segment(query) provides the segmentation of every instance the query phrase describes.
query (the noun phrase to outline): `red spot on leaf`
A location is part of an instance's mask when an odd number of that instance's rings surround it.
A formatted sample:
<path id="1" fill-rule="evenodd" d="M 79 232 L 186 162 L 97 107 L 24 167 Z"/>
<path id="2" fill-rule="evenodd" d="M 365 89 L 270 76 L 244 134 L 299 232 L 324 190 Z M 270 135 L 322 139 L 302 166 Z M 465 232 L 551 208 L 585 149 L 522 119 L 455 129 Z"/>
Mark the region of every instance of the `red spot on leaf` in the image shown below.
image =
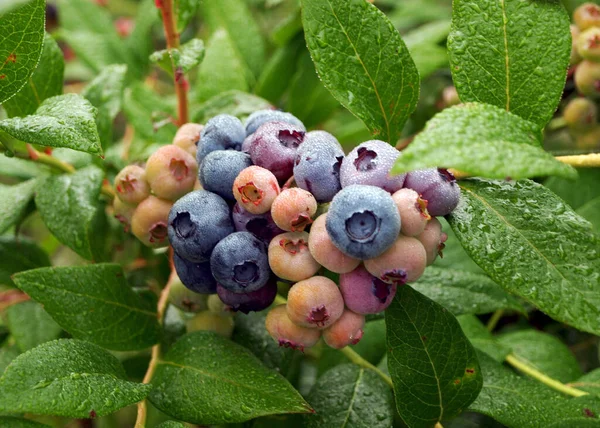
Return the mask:
<path id="1" fill-rule="evenodd" d="M 596 416 L 590 409 L 586 408 L 583 409 L 584 416 L 588 417 L 589 418 L 595 418 Z"/>
<path id="2" fill-rule="evenodd" d="M 13 51 L 7 58 L 5 62 L 5 64 L 9 62 L 16 63 L 17 58 L 15 53 Z"/>
<path id="3" fill-rule="evenodd" d="M 6 76 L 7 75 L 3 74 L 1 75 L 0 76 L 0 80 L 2 80 L 6 78 Z"/>
<path id="4" fill-rule="evenodd" d="M 89 413 L 89 418 L 91 419 L 95 419 L 97 416 L 97 412 L 96 414 L 95 410 L 91 410 Z"/>
<path id="5" fill-rule="evenodd" d="M 476 371 L 472 368 L 468 368 L 464 371 L 468 374 L 474 374 L 475 372 Z"/>

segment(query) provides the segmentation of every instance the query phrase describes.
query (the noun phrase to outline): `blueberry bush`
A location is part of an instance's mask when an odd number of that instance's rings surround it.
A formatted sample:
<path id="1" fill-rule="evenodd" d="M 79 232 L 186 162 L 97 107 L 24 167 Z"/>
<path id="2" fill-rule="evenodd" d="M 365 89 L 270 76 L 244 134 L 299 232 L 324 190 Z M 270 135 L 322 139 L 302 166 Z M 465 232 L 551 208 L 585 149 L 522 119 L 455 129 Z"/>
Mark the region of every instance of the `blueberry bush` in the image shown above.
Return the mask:
<path id="1" fill-rule="evenodd" d="M 147 0 L 1 0 L 0 13 L 0 427 L 36 427 L 396 427 L 600 427 L 600 124 L 600 5 L 577 0 Z"/>

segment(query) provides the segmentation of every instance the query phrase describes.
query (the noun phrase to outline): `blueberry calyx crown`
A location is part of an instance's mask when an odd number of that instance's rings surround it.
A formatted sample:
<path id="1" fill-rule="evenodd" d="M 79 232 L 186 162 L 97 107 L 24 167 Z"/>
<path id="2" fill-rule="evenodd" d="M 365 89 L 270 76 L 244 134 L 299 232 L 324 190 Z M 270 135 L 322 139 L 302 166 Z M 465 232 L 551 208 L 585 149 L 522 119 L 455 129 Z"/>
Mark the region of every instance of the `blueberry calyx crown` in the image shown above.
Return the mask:
<path id="1" fill-rule="evenodd" d="M 346 220 L 346 231 L 349 237 L 354 241 L 363 243 L 371 240 L 378 234 L 380 227 L 380 219 L 371 211 L 355 212 L 351 217 Z"/>
<path id="2" fill-rule="evenodd" d="M 354 165 L 357 171 L 368 171 L 374 169 L 377 165 L 376 157 L 377 159 L 377 153 L 364 147 L 360 147 L 357 152 L 358 156 L 354 161 Z"/>

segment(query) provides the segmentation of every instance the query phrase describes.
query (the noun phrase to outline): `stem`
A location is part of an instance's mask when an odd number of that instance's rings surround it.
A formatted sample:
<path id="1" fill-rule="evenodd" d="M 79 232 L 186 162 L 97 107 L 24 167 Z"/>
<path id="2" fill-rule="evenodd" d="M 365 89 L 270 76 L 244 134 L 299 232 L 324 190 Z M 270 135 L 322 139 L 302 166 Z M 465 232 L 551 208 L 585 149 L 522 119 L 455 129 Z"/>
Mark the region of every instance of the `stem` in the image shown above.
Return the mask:
<path id="1" fill-rule="evenodd" d="M 13 152 L 15 157 L 47 165 L 62 172 L 71 173 L 75 172 L 75 168 L 70 164 L 62 161 L 52 156 L 42 152 L 36 150 L 28 144 L 28 152 L 21 152 L 17 151 Z"/>
<path id="2" fill-rule="evenodd" d="M 176 27 L 176 17 L 173 6 L 173 0 L 156 0 L 156 5 L 161 11 L 163 22 L 163 26 L 168 49 L 177 49 L 180 45 L 180 39 Z M 188 84 L 182 72 L 176 68 L 171 55 L 171 60 L 173 71 L 176 94 L 178 102 L 178 124 L 180 126 L 188 122 L 188 107 L 187 94 Z"/>
<path id="3" fill-rule="evenodd" d="M 500 309 L 496 311 L 495 311 L 489 320 L 487 324 L 487 327 L 488 331 L 492 332 L 495 328 L 499 320 L 500 320 L 504 313 L 504 309 Z"/>
<path id="4" fill-rule="evenodd" d="M 590 154 L 582 155 L 560 156 L 556 157 L 556 159 L 566 164 L 576 167 L 600 167 L 600 153 L 592 153 Z"/>
<path id="5" fill-rule="evenodd" d="M 374 371 L 393 389 L 393 383 L 391 378 L 375 366 L 366 360 L 350 347 L 345 347 L 340 350 L 350 361 L 362 367 L 370 369 Z"/>
<path id="6" fill-rule="evenodd" d="M 578 397 L 589 394 L 586 392 L 564 384 L 556 380 L 551 378 L 538 370 L 519 359 L 514 354 L 510 354 L 506 357 L 505 361 L 512 366 L 527 375 L 537 380 L 555 390 L 574 397 Z"/>

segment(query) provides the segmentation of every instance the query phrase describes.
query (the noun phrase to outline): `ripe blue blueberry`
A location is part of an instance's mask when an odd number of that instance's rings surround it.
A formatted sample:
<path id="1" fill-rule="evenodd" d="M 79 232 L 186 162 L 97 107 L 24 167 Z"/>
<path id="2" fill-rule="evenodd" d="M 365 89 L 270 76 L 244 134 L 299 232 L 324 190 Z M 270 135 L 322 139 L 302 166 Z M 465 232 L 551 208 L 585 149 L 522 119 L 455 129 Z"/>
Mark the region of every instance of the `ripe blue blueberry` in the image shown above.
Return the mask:
<path id="1" fill-rule="evenodd" d="M 197 263 L 189 261 L 183 258 L 175 252 L 174 253 L 173 260 L 175 269 L 178 276 L 182 283 L 189 289 L 197 293 L 206 294 L 214 294 L 217 290 L 217 284 L 211 272 L 210 263 L 208 262 Z"/>
<path id="2" fill-rule="evenodd" d="M 243 141 L 246 136 L 244 128 L 240 120 L 231 115 L 221 114 L 212 118 L 207 122 L 200 135 L 200 140 L 198 144 L 197 155 L 197 162 L 199 166 L 203 159 L 211 152 L 217 150 L 233 150 L 240 151 Z"/>
<path id="3" fill-rule="evenodd" d="M 216 150 L 207 155 L 200 166 L 198 177 L 204 189 L 215 193 L 227 200 L 234 201 L 233 190 L 233 183 L 240 172 L 244 169 L 252 165 L 252 162 L 249 155 L 241 152 L 229 150 Z"/>
<path id="4" fill-rule="evenodd" d="M 173 206 L 169 214 L 168 227 L 168 234 L 171 245 L 179 255 L 188 260 L 199 263 L 208 261 L 212 250 L 219 241 L 234 231 L 227 203 L 220 196 L 205 190 L 198 190 L 189 193 L 177 201 Z"/>
<path id="5" fill-rule="evenodd" d="M 413 171 L 408 174 L 404 183 L 404 187 L 415 190 L 421 198 L 427 201 L 427 209 L 430 215 L 435 216 L 443 216 L 448 214 L 454 210 L 458 204 L 460 197 L 460 188 L 456 182 L 455 178 L 448 170 L 439 168 L 433 168 L 431 169 Z"/>
<path id="6" fill-rule="evenodd" d="M 248 231 L 267 244 L 276 236 L 285 232 L 274 223 L 270 210 L 262 214 L 253 214 L 247 211 L 238 203 L 233 206 L 232 215 L 234 226 L 237 231 Z"/>
<path id="7" fill-rule="evenodd" d="M 235 293 L 225 288 L 219 284 L 217 286 L 217 293 L 222 302 L 228 306 L 234 311 L 238 311 L 247 314 L 251 311 L 262 311 L 272 304 L 277 294 L 277 282 L 275 277 L 272 277 L 264 286 L 252 292 L 244 293 Z"/>
<path id="8" fill-rule="evenodd" d="M 304 141 L 298 148 L 296 155 L 293 172 L 298 187 L 311 192 L 318 202 L 329 202 L 341 188 L 339 175 L 341 163 L 344 158 L 344 153 L 338 141 L 330 134 L 324 131 L 311 131 L 305 135 Z"/>
<path id="9" fill-rule="evenodd" d="M 301 128 L 302 131 L 306 131 L 304 124 L 296 117 L 289 113 L 277 110 L 260 110 L 253 113 L 246 119 L 245 123 L 246 135 L 253 134 L 263 123 L 277 121 L 284 122 L 295 126 Z"/>
<path id="10" fill-rule="evenodd" d="M 361 185 L 353 185 L 344 188 L 333 198 L 326 217 L 326 228 L 331 240 L 339 250 L 352 257 L 359 259 L 368 259 L 376 257 L 386 251 L 395 241 L 400 231 L 401 222 L 398 210 L 390 194 L 378 187 Z"/>
<path id="11" fill-rule="evenodd" d="M 342 187 L 358 184 L 376 186 L 392 193 L 402 188 L 406 174 L 390 176 L 390 171 L 400 153 L 399 151 L 384 141 L 376 140 L 371 140 L 361 144 L 353 149 L 345 158 L 342 163 L 340 171 L 340 179 Z"/>
<path id="12" fill-rule="evenodd" d="M 235 293 L 244 293 L 256 291 L 267 283 L 271 274 L 268 261 L 267 248 L 265 244 L 249 232 L 235 232 L 221 240 L 214 249 L 210 259 L 211 269 L 216 280 L 225 288 Z"/>

